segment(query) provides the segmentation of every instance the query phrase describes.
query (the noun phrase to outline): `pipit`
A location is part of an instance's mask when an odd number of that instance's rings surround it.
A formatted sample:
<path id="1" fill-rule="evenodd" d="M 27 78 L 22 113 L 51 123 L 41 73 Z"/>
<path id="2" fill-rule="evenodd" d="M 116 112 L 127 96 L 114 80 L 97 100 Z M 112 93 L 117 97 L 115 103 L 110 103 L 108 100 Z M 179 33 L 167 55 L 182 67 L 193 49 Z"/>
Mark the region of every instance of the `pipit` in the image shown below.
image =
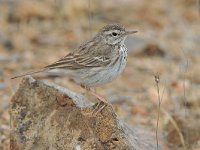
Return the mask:
<path id="1" fill-rule="evenodd" d="M 128 31 L 122 26 L 118 24 L 108 24 L 101 29 L 90 41 L 82 45 L 76 50 L 68 54 L 62 58 L 55 62 L 39 70 L 15 76 L 12 79 L 41 72 L 47 72 L 53 70 L 64 73 L 70 78 L 71 78 L 77 83 L 89 89 L 92 87 L 96 87 L 110 82 L 116 79 L 123 71 L 126 65 L 127 59 L 127 49 L 124 43 L 125 40 L 128 35 L 138 32 L 136 31 Z M 95 91 L 90 90 L 91 94 L 98 98 L 101 102 L 107 103 L 107 101 L 103 98 L 94 92 Z"/>

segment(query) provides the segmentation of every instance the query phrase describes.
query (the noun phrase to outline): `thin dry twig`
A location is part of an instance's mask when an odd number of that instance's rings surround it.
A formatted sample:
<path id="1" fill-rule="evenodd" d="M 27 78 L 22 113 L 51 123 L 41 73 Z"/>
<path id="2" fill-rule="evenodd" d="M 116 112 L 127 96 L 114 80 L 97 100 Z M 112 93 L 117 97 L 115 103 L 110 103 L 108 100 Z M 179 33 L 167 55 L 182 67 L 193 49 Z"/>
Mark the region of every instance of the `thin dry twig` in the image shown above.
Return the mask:
<path id="1" fill-rule="evenodd" d="M 159 123 L 160 113 L 161 105 L 164 93 L 166 87 L 164 86 L 161 97 L 160 94 L 160 89 L 159 85 L 160 81 L 160 78 L 158 74 L 159 73 L 155 74 L 154 75 L 154 76 L 156 84 L 158 99 L 158 104 L 157 117 L 156 132 L 156 136 L 157 150 L 158 150 L 159 145 L 158 138 L 158 133 Z"/>
<path id="2" fill-rule="evenodd" d="M 164 87 L 161 97 L 160 96 L 159 84 L 160 80 L 159 75 L 154 75 L 157 88 L 158 98 L 159 103 L 158 107 L 158 111 L 157 124 L 156 133 L 157 149 L 158 150 L 158 128 L 159 122 L 160 110 L 167 116 L 176 130 L 180 138 L 181 143 L 184 148 L 185 146 L 185 141 L 183 137 L 183 134 L 181 132 L 179 127 L 178 126 L 178 125 L 171 115 L 163 108 L 160 107 L 162 102 L 163 97 L 165 89 L 165 87 Z"/>
<path id="3" fill-rule="evenodd" d="M 185 142 L 182 132 L 181 133 L 180 129 L 178 125 L 172 116 L 163 108 L 161 108 L 161 111 L 167 116 L 174 127 L 178 134 L 179 135 L 182 146 L 185 147 Z"/>
<path id="4" fill-rule="evenodd" d="M 159 145 L 158 140 L 158 129 L 159 125 L 160 111 L 161 102 L 160 91 L 159 86 L 160 78 L 158 74 L 157 74 L 155 75 L 154 76 L 155 80 L 157 89 L 158 99 L 158 104 L 157 117 L 156 132 L 156 136 L 157 150 L 158 150 Z"/>

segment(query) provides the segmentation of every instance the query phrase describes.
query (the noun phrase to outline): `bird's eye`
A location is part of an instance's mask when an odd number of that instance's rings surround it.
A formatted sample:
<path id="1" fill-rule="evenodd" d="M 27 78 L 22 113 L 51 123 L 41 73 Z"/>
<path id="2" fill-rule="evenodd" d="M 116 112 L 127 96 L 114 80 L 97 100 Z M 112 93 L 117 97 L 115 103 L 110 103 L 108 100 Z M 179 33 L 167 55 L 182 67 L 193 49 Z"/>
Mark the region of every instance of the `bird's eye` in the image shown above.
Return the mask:
<path id="1" fill-rule="evenodd" d="M 115 36 L 117 35 L 117 33 L 113 32 L 112 31 L 112 35 Z"/>

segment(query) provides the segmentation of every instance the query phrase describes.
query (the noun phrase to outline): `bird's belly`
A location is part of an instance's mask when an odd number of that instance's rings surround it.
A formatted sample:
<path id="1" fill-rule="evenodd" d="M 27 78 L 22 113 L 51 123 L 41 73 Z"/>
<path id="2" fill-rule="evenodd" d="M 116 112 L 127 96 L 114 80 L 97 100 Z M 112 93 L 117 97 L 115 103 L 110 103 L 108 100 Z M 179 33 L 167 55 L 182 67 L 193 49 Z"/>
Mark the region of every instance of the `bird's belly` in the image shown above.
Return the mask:
<path id="1" fill-rule="evenodd" d="M 100 86 L 104 84 L 108 83 L 116 79 L 123 71 L 126 65 L 126 61 L 125 58 L 122 62 L 122 60 L 117 60 L 120 62 L 116 62 L 114 65 L 105 67 L 106 68 L 100 68 L 102 67 L 96 68 L 86 69 L 82 70 L 80 74 L 82 74 L 82 76 L 78 78 L 75 79 L 75 81 L 88 87 L 93 87 Z"/>

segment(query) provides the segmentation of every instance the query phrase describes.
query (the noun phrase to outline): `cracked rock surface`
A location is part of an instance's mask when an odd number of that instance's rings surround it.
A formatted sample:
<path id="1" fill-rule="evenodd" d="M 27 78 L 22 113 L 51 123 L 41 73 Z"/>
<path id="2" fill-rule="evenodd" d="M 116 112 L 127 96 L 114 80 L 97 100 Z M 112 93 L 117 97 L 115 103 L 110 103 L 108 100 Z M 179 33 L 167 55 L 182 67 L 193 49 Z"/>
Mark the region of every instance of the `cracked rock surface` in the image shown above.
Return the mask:
<path id="1" fill-rule="evenodd" d="M 96 104 L 94 105 L 88 101 L 86 97 L 62 87 L 35 80 L 31 77 L 25 77 L 22 81 L 17 91 L 12 98 L 11 113 L 11 149 L 14 150 L 77 150 L 108 150 L 112 149 L 119 150 L 155 150 L 156 148 L 155 139 L 140 130 L 128 127 L 124 122 L 118 119 L 112 107 L 110 106 L 105 107 L 101 112 L 96 115 L 92 114 Z"/>

